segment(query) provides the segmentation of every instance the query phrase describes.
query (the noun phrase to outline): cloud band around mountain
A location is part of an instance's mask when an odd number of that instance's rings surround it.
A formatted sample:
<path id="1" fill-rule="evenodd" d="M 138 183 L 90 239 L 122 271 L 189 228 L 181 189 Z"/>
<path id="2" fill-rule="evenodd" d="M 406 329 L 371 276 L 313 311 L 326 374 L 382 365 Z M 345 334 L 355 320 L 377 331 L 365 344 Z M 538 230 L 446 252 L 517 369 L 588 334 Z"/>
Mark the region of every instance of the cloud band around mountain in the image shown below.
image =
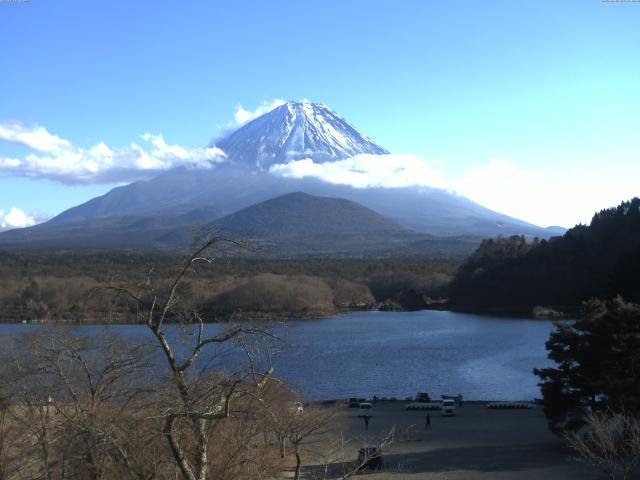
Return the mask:
<path id="1" fill-rule="evenodd" d="M 271 173 L 291 178 L 314 177 L 332 183 L 350 185 L 357 188 L 376 187 L 385 187 L 392 188 L 412 186 L 426 186 L 444 188 L 448 186 L 444 175 L 437 167 L 437 162 L 428 162 L 414 155 L 408 154 L 397 155 L 393 154 L 378 155 L 374 154 L 361 154 L 346 159 L 330 162 L 316 163 L 310 158 L 275 165 L 270 168 Z"/>
<path id="2" fill-rule="evenodd" d="M 464 196 L 487 208 L 540 225 L 558 225 L 569 227 L 580 221 L 587 223 L 594 212 L 606 206 L 614 206 L 627 199 L 637 195 L 637 184 L 633 175 L 622 177 L 613 172 L 595 174 L 587 172 L 567 172 L 562 175 L 550 175 L 544 172 L 523 168 L 511 160 L 500 158 L 477 164 L 455 175 L 445 173 L 442 162 L 424 160 L 414 155 L 360 155 L 347 159 L 333 162 L 315 163 L 310 159 L 275 165 L 270 169 L 271 173 L 291 178 L 313 177 L 328 182 L 354 186 L 358 188 L 375 187 L 437 187 Z M 607 185 L 616 185 L 616 189 L 606 188 Z M 565 182 L 565 178 L 573 178 L 573 182 Z"/>
<path id="3" fill-rule="evenodd" d="M 177 167 L 200 168 L 209 168 L 226 160 L 225 152 L 215 147 L 202 148 L 186 147 L 167 143 L 162 135 L 146 133 L 141 136 L 142 145 L 133 142 L 123 147 L 113 148 L 102 142 L 88 148 L 78 147 L 67 140 L 51 133 L 41 126 L 26 126 L 21 123 L 0 123 L 0 141 L 21 145 L 32 151 L 19 158 L 0 154 L 0 173 L 32 178 L 44 178 L 68 184 L 125 183 L 145 178 L 149 178 L 162 171 Z"/>

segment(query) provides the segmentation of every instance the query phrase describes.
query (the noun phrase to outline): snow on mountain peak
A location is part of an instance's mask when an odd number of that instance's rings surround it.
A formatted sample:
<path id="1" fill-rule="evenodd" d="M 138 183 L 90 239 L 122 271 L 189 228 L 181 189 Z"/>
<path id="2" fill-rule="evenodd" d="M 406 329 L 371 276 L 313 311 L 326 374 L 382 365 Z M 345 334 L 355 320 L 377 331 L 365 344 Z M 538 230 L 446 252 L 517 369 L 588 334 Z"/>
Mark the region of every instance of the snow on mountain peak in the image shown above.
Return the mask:
<path id="1" fill-rule="evenodd" d="M 347 122 L 326 105 L 313 103 L 306 100 L 300 102 L 290 101 L 255 119 L 216 143 L 217 147 L 221 148 L 232 162 L 256 167 L 261 170 L 267 170 L 273 165 L 309 158 L 318 163 L 346 159 L 358 154 L 388 154 L 389 152 L 375 143 L 365 135 Z"/>

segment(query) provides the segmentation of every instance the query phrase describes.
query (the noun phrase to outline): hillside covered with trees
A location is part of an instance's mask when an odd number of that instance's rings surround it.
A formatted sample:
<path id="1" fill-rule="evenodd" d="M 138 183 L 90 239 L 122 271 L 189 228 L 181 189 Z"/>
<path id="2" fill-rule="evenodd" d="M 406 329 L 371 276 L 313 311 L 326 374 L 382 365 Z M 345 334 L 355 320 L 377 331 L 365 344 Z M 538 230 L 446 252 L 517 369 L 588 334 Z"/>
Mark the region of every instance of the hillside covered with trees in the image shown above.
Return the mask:
<path id="1" fill-rule="evenodd" d="M 447 260 L 380 259 L 278 259 L 220 258 L 183 283 L 180 294 L 192 307 L 206 311 L 212 320 L 273 319 L 322 317 L 349 310 L 377 308 L 414 310 L 426 307 L 430 298 L 443 297 L 458 263 Z M 130 322 L 135 320 L 135 309 L 121 300 L 114 304 L 103 300 L 100 290 L 115 283 L 144 284 L 150 274 L 165 288 L 183 259 L 177 255 L 144 253 L 87 253 L 69 252 L 34 254 L 0 253 L 0 322 L 28 321 L 74 323 Z"/>
<path id="2" fill-rule="evenodd" d="M 619 294 L 629 301 L 640 302 L 640 198 L 635 198 L 616 207 L 596 213 L 589 226 L 579 225 L 567 231 L 564 236 L 543 240 L 528 241 L 521 236 L 485 240 L 472 256 L 460 267 L 450 286 L 450 298 L 452 307 L 463 310 L 528 314 L 536 306 L 540 305 L 572 313 L 577 312 L 582 301 L 592 298 L 611 298 Z"/>

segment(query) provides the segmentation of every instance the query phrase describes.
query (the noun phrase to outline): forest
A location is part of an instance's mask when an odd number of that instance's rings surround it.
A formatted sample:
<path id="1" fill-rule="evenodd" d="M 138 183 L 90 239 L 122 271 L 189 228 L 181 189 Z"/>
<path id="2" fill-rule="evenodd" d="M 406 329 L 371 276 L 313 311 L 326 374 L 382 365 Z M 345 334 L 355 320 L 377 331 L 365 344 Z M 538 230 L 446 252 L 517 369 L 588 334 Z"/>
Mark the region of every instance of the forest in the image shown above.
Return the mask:
<path id="1" fill-rule="evenodd" d="M 411 310 L 447 306 L 452 309 L 484 313 L 529 315 L 539 306 L 571 316 L 579 315 L 582 302 L 592 298 L 610 299 L 618 295 L 631 302 L 640 302 L 640 199 L 635 198 L 616 207 L 595 213 L 590 225 L 579 225 L 567 231 L 565 235 L 547 240 L 521 236 L 501 237 L 484 240 L 475 252 L 462 263 L 454 259 L 298 259 L 273 259 L 222 255 L 181 286 L 192 305 L 218 321 L 324 317 L 355 309 Z M 29 321 L 78 323 L 131 322 L 136 315 L 125 302 L 107 302 L 96 292 L 114 284 L 137 285 L 152 276 L 162 286 L 174 275 L 183 258 L 174 252 L 90 252 L 89 251 L 0 252 L 0 322 Z"/>
<path id="2" fill-rule="evenodd" d="M 432 302 L 443 297 L 458 265 L 454 260 L 376 259 L 256 259 L 236 257 L 217 259 L 181 284 L 182 296 L 190 299 L 191 305 L 206 313 L 208 317 L 219 321 L 323 317 L 347 310 L 377 308 L 399 310 L 425 308 Z M 107 301 L 100 291 L 112 285 L 123 284 L 133 286 L 143 283 L 151 276 L 160 285 L 167 285 L 184 259 L 177 254 L 137 252 L 133 253 L 113 252 L 94 253 L 73 251 L 18 254 L 13 252 L 0 252 L 0 321 L 4 322 L 27 321 L 73 323 L 133 322 L 136 313 L 124 300 Z"/>
<path id="3" fill-rule="evenodd" d="M 521 236 L 485 240 L 458 270 L 449 288 L 449 299 L 453 308 L 483 312 L 530 314 L 535 306 L 544 306 L 570 314 L 577 314 L 583 301 L 593 298 L 612 298 L 618 295 L 629 301 L 640 302 L 640 199 L 635 198 L 614 208 L 603 210 L 594 215 L 590 225 L 579 225 L 569 230 L 561 237 L 554 237 L 548 240 L 528 240 Z"/>

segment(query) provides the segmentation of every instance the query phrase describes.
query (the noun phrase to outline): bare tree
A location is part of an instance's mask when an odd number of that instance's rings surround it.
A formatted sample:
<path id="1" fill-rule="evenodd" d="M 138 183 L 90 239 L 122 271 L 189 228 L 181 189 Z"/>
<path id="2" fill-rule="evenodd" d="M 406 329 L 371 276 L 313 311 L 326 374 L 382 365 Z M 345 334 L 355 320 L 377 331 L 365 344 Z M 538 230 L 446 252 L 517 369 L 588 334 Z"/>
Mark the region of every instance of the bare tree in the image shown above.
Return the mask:
<path id="1" fill-rule="evenodd" d="M 350 445 L 349 441 L 345 440 L 344 436 L 341 434 L 338 436 L 332 436 L 320 444 L 311 449 L 307 450 L 308 455 L 318 467 L 312 473 L 312 478 L 316 480 L 327 480 L 333 472 L 334 467 L 337 465 L 344 466 L 350 464 L 349 457 L 347 450 Z"/>
<path id="2" fill-rule="evenodd" d="M 74 477 L 96 479 L 106 478 L 116 471 L 131 478 L 142 478 L 126 454 L 132 437 L 122 433 L 127 431 L 137 410 L 136 405 L 144 397 L 153 393 L 149 383 L 150 363 L 150 350 L 142 343 L 129 341 L 104 331 L 100 336 L 80 337 L 66 331 L 27 334 L 20 338 L 10 357 L 10 373 L 5 371 L 3 379 L 12 381 L 12 396 L 16 406 L 11 410 L 10 423 L 28 433 L 29 442 L 23 442 L 20 452 L 22 467 L 29 471 L 31 477 L 45 479 Z M 146 458 L 138 453 L 135 458 Z"/>
<path id="3" fill-rule="evenodd" d="M 263 431 L 261 401 L 251 397 L 245 397 L 235 401 L 233 410 L 230 417 L 217 422 L 212 426 L 215 430 L 215 442 L 210 443 L 209 452 L 211 459 L 209 470 L 209 478 L 224 480 L 254 480 L 266 478 L 278 478 L 283 469 L 283 462 L 271 444 L 264 440 Z"/>
<path id="4" fill-rule="evenodd" d="M 16 406 L 3 392 L 0 392 L 0 480 L 9 480 L 20 474 L 23 462 L 21 460 L 21 446 L 26 440 L 26 431 L 10 419 Z"/>
<path id="5" fill-rule="evenodd" d="M 301 397 L 285 382 L 279 381 L 270 383 L 263 396 L 261 427 L 265 435 L 271 435 L 276 441 L 280 458 L 284 459 L 286 455 L 286 445 L 288 444 L 295 458 L 294 479 L 300 479 L 303 463 L 303 456 L 308 455 L 313 458 L 316 448 L 329 442 L 329 433 L 338 430 L 337 411 L 334 407 L 323 406 L 311 403 L 305 403 Z"/>
<path id="6" fill-rule="evenodd" d="M 164 423 L 162 431 L 181 476 L 186 480 L 206 480 L 210 465 L 210 443 L 215 440 L 215 423 L 231 417 L 233 402 L 247 396 L 260 397 L 262 390 L 272 377 L 272 370 L 269 365 L 259 372 L 248 345 L 247 336 L 269 336 L 264 330 L 252 327 L 236 326 L 211 335 L 207 335 L 204 318 L 196 311 L 182 308 L 180 292 L 181 285 L 197 264 L 209 264 L 215 259 L 207 255 L 211 248 L 224 240 L 220 236 L 209 239 L 187 259 L 166 290 L 159 290 L 154 284 L 151 271 L 144 285 L 136 289 L 118 286 L 110 289 L 133 300 L 139 318 L 147 327 L 157 341 L 169 370 L 173 393 L 171 400 L 163 414 Z M 233 344 L 241 346 L 246 355 L 246 368 L 223 374 L 207 375 L 211 362 L 211 357 L 205 358 L 205 367 L 198 368 L 198 361 L 208 348 L 222 348 Z M 178 345 L 167 333 L 166 325 L 171 322 L 194 327 L 192 341 L 187 345 Z"/>
<path id="7" fill-rule="evenodd" d="M 154 378 L 154 362 L 157 358 L 145 343 L 128 341 L 103 331 L 100 335 L 81 337 L 58 330 L 19 337 L 14 350 L 1 361 L 0 384 L 11 386 L 11 402 L 3 402 L 0 417 L 0 480 L 37 479 L 107 479 L 116 478 L 141 480 L 174 479 L 178 470 L 163 434 L 166 412 L 175 406 L 176 396 L 163 378 Z M 228 418 L 210 424 L 206 435 L 211 440 L 208 445 L 209 460 L 206 478 L 229 479 L 262 479 L 268 471 L 273 478 L 282 467 L 267 445 L 258 443 L 262 402 L 258 396 L 246 395 L 236 400 Z M 212 396 L 229 377 L 218 372 L 198 373 L 191 392 L 196 409 L 201 397 Z M 178 419 L 175 434 L 186 445 L 185 450 L 193 456 L 194 443 L 189 423 Z"/>
<path id="8" fill-rule="evenodd" d="M 392 427 L 380 436 L 371 437 L 365 442 L 363 438 L 356 438 L 346 439 L 341 435 L 337 435 L 334 427 L 327 438 L 325 438 L 308 450 L 308 455 L 316 461 L 316 467 L 312 473 L 312 478 L 319 480 L 326 480 L 330 478 L 341 480 L 345 480 L 357 474 L 370 466 L 370 462 L 376 459 L 369 455 L 369 449 L 365 448 L 362 456 L 358 450 L 358 458 L 354 461 L 352 456 L 354 448 L 360 450 L 356 447 L 364 444 L 375 445 L 376 451 L 373 455 L 381 455 L 384 449 L 393 444 L 396 438 L 396 426 Z"/>
<path id="9" fill-rule="evenodd" d="M 296 405 L 290 405 L 288 413 L 284 418 L 286 435 L 295 456 L 296 463 L 294 474 L 294 479 L 299 480 L 302 468 L 302 456 L 304 447 L 310 448 L 306 444 L 312 441 L 328 431 L 331 427 L 331 421 L 335 416 L 335 410 L 326 408 L 313 404 L 301 409 Z"/>
<path id="10" fill-rule="evenodd" d="M 569 434 L 566 437 L 570 445 L 579 455 L 582 460 L 602 471 L 612 480 L 620 478 L 625 480 L 631 478 L 640 465 L 640 419 L 622 412 L 591 412 L 585 417 L 586 425 L 581 432 Z"/>

